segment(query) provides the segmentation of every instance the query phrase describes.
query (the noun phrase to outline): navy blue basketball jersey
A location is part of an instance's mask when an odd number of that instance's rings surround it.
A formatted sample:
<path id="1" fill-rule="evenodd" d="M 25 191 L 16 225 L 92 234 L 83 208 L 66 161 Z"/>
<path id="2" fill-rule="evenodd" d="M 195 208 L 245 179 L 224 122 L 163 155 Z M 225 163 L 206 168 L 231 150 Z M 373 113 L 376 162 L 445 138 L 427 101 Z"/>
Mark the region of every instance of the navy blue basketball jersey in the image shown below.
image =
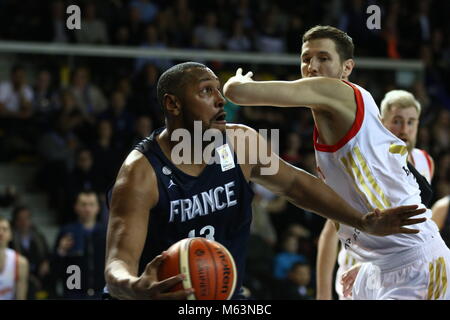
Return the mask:
<path id="1" fill-rule="evenodd" d="M 247 245 L 252 217 L 251 203 L 253 198 L 253 193 L 242 172 L 235 153 L 230 145 L 231 153 L 234 159 L 234 165 L 224 167 L 219 163 L 208 164 L 198 177 L 191 176 L 181 171 L 165 156 L 156 140 L 157 135 L 165 128 L 161 128 L 156 130 L 147 138 L 138 144 L 135 149 L 144 154 L 152 166 L 156 174 L 159 194 L 159 200 L 157 204 L 151 211 L 149 220 L 148 233 L 140 264 L 140 273 L 144 271 L 145 266 L 156 256 L 179 240 L 190 237 L 203 237 L 217 241 L 226 247 L 234 257 L 238 274 L 236 288 L 233 298 L 237 297 L 243 282 Z"/>

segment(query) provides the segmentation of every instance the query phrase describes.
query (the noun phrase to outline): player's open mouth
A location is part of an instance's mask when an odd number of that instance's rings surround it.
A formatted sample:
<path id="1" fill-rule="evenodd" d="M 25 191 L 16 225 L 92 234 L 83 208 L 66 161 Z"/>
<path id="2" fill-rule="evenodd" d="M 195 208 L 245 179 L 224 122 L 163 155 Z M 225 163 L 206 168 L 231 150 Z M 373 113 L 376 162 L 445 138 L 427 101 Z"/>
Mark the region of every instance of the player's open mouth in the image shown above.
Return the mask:
<path id="1" fill-rule="evenodd" d="M 216 117 L 215 117 L 213 121 L 215 122 L 222 123 L 226 123 L 226 113 L 224 112 L 219 113 Z"/>

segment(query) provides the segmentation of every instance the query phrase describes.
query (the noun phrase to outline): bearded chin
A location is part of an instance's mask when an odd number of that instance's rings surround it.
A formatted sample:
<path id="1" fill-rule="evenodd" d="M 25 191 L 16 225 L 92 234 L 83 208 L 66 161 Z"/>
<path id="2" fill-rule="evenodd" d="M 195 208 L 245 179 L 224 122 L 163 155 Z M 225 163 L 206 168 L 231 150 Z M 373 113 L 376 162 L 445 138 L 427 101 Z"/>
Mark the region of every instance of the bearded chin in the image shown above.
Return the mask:
<path id="1" fill-rule="evenodd" d="M 411 141 L 413 142 L 408 142 L 407 145 L 407 149 L 410 154 L 412 151 L 415 147 L 415 141 Z"/>

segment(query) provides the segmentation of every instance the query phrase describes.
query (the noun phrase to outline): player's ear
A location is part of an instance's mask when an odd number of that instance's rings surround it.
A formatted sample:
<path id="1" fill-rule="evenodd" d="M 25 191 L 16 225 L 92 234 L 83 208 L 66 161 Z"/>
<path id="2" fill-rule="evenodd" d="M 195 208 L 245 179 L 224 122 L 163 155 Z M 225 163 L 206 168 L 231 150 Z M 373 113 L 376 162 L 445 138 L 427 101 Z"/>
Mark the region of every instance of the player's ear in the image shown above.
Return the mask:
<path id="1" fill-rule="evenodd" d="M 355 63 L 353 59 L 348 59 L 344 61 L 343 69 L 343 73 L 342 77 L 344 78 L 348 78 L 350 75 L 355 65 Z"/>
<path id="2" fill-rule="evenodd" d="M 175 95 L 166 93 L 163 98 L 163 105 L 167 113 L 172 115 L 174 116 L 178 116 L 181 112 L 181 105 L 179 100 Z"/>

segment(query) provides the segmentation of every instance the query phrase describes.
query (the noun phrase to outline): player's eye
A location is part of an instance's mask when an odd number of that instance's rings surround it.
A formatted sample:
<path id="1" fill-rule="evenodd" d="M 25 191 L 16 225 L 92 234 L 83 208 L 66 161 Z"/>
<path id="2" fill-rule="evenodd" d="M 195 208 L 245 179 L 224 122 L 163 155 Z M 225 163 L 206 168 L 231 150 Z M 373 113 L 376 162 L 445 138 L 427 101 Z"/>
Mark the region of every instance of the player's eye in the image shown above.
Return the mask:
<path id="1" fill-rule="evenodd" d="M 208 94 L 212 92 L 212 87 L 208 87 L 210 86 L 204 88 L 200 91 L 203 93 Z"/>

